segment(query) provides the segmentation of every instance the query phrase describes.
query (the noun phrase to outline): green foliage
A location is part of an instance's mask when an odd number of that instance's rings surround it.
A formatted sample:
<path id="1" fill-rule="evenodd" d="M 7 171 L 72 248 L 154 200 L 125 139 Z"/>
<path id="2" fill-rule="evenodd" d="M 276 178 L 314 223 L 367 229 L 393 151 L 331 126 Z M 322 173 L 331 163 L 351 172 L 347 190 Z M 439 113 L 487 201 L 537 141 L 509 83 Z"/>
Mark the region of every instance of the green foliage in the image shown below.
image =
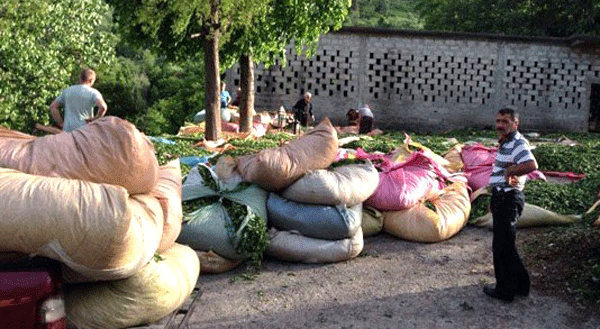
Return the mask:
<path id="1" fill-rule="evenodd" d="M 196 141 L 187 139 L 175 138 L 167 138 L 175 143 L 173 144 L 169 144 L 158 141 L 153 141 L 156 156 L 160 165 L 163 165 L 169 161 L 174 158 L 186 156 L 207 156 L 212 154 L 203 148 L 198 148 L 193 146 Z"/>
<path id="2" fill-rule="evenodd" d="M 414 7 L 414 1 L 400 0 L 401 1 L 381 0 L 354 0 L 353 10 L 351 10 L 344 23 L 345 26 L 352 26 L 375 27 L 387 28 L 410 29 L 419 30 L 423 28 L 423 23 Z"/>
<path id="3" fill-rule="evenodd" d="M 32 131 L 34 123 L 50 124 L 49 104 L 68 84 L 76 82 L 79 69 L 84 66 L 96 68 L 101 64 L 110 62 L 114 56 L 115 35 L 110 32 L 110 9 L 102 0 L 27 0 L 23 1 L 9 0 L 0 3 L 0 124 L 17 130 Z"/>
<path id="4" fill-rule="evenodd" d="M 564 0 L 453 0 L 417 0 L 415 9 L 423 16 L 425 29 L 450 31 L 494 33 L 512 35 L 546 36 L 555 37 L 566 37 L 577 34 L 597 35 L 600 31 L 600 6 L 594 1 Z"/>
<path id="5" fill-rule="evenodd" d="M 203 61 L 192 59 L 180 62 L 173 62 L 164 57 L 159 57 L 147 50 L 139 50 L 125 44 L 119 46 L 119 52 L 127 56 L 119 56 L 113 65 L 103 65 L 98 72 L 98 81 L 95 86 L 103 94 L 108 106 L 108 114 L 123 118 L 135 124 L 140 130 L 149 135 L 172 134 L 176 133 L 186 120 L 190 121 L 199 110 L 204 95 L 203 74 Z"/>
<path id="6" fill-rule="evenodd" d="M 403 138 L 401 139 L 397 138 L 393 135 L 388 134 L 384 134 L 375 138 L 366 137 L 362 137 L 358 140 L 347 144 L 343 147 L 353 149 L 362 148 L 365 152 L 370 153 L 379 152 L 388 154 L 398 147 L 403 142 Z"/>

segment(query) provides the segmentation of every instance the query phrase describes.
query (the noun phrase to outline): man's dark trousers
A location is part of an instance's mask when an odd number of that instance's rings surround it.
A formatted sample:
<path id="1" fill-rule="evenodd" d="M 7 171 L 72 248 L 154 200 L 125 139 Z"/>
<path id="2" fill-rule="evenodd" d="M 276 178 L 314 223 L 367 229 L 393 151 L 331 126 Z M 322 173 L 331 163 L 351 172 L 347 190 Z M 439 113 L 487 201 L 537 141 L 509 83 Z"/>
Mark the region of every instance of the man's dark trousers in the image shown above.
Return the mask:
<path id="1" fill-rule="evenodd" d="M 516 230 L 515 225 L 523 210 L 524 204 L 524 195 L 522 191 L 515 190 L 503 191 L 494 188 L 491 199 L 490 206 L 493 217 L 493 257 L 496 281 L 496 291 L 501 294 L 506 296 L 523 295 L 529 295 L 530 282 L 529 275 L 520 257 L 516 248 Z"/>

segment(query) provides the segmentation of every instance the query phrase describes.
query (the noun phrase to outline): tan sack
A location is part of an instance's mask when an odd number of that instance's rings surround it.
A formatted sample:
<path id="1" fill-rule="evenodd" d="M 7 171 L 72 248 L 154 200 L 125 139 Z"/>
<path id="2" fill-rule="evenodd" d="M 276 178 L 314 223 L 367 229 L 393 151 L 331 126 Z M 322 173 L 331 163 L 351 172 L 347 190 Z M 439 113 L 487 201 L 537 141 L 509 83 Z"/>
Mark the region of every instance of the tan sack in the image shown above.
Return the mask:
<path id="1" fill-rule="evenodd" d="M 371 160 L 365 160 L 369 162 L 362 164 L 352 164 L 339 166 L 331 170 L 327 169 L 321 169 L 311 170 L 283 191 L 282 196 L 287 199 L 302 203 L 317 204 L 322 204 L 334 206 L 342 204 L 350 207 L 363 202 L 369 198 L 375 191 L 379 183 L 379 173 L 370 161 Z"/>
<path id="2" fill-rule="evenodd" d="M 231 260 L 221 256 L 212 251 L 196 251 L 201 265 L 201 273 L 221 273 L 229 271 L 235 269 L 244 261 L 240 260 Z"/>
<path id="3" fill-rule="evenodd" d="M 255 183 L 266 191 L 277 192 L 286 188 L 310 170 L 317 169 L 323 169 L 329 167 L 336 157 L 338 147 L 337 134 L 329 119 L 325 118 L 321 123 L 299 138 L 277 148 L 266 149 L 254 154 L 237 157 L 237 169 L 245 181 Z"/>
<path id="4" fill-rule="evenodd" d="M 445 168 L 451 173 L 455 173 L 460 171 L 464 168 L 464 164 L 462 160 L 461 154 L 462 148 L 462 144 L 455 144 L 451 149 L 446 152 L 443 156 L 449 163 Z"/>
<path id="5" fill-rule="evenodd" d="M 577 222 L 581 218 L 575 215 L 562 215 L 529 203 L 525 203 L 521 217 L 517 220 L 516 227 L 520 228 L 533 227 L 563 225 L 571 224 Z M 493 228 L 493 222 L 492 213 L 489 212 L 484 215 L 473 220 L 470 223 L 476 226 L 481 227 Z"/>
<path id="6" fill-rule="evenodd" d="M 70 178 L 99 183 L 107 183 L 125 187 L 130 194 L 149 193 L 156 184 L 158 177 L 158 165 L 153 146 L 149 139 L 132 124 L 119 118 L 110 116 L 101 118 L 73 131 L 31 139 L 3 137 L 7 134 L 1 134 L 0 141 L 0 167 L 15 169 L 25 173 L 43 176 Z"/>
<path id="7" fill-rule="evenodd" d="M 403 239 L 420 242 L 437 242 L 445 240 L 451 237 L 460 231 L 466 224 L 470 213 L 471 205 L 467 188 L 466 183 L 462 182 L 454 182 L 440 192 L 405 210 L 384 212 L 384 231 Z M 427 202 L 431 204 L 435 210 L 430 209 L 427 205 Z"/>
<path id="8" fill-rule="evenodd" d="M 159 174 L 158 183 L 152 191 L 151 195 L 157 198 L 163 210 L 164 223 L 162 237 L 157 251 L 161 252 L 172 246 L 175 242 L 181 231 L 183 215 L 182 214 L 182 176 L 179 158 L 169 162 L 159 168 Z"/>
<path id="9" fill-rule="evenodd" d="M 44 256 L 58 260 L 90 281 L 121 278 L 131 275 L 144 266 L 151 259 L 158 247 L 163 227 L 163 212 L 157 199 L 149 195 L 141 194 L 130 196 L 123 187 L 55 177 L 46 177 L 31 175 L 8 169 L 0 168 L 0 199 L 3 205 L 0 214 L 0 252 L 13 251 Z"/>
<path id="10" fill-rule="evenodd" d="M 125 279 L 102 282 L 69 285 L 65 286 L 65 304 L 68 324 L 80 328 L 96 328 L 100 329 L 125 328 L 155 322 L 181 307 L 193 290 L 198 279 L 200 268 L 199 262 L 195 252 L 190 247 L 176 244 L 154 257 L 147 265 L 133 275 Z"/>
<path id="11" fill-rule="evenodd" d="M 364 246 L 364 241 L 362 231 L 360 227 L 353 237 L 339 240 L 324 240 L 307 237 L 293 231 L 279 231 L 274 228 L 269 229 L 270 239 L 270 246 L 266 249 L 266 254 L 277 259 L 290 262 L 313 263 L 329 263 L 345 261 L 354 258 L 359 255 Z"/>
<path id="12" fill-rule="evenodd" d="M 363 233 L 364 237 L 367 237 L 375 235 L 381 232 L 383 228 L 383 213 L 376 209 L 372 207 L 363 205 L 362 217 L 361 226 Z"/>

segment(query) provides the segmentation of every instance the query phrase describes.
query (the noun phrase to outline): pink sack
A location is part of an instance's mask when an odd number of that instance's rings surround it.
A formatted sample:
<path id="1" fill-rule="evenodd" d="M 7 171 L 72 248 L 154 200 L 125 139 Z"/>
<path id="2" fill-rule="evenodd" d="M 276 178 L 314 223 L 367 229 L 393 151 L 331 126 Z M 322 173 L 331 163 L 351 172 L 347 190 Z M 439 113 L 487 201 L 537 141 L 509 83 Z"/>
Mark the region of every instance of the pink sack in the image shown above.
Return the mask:
<path id="1" fill-rule="evenodd" d="M 421 151 L 416 151 L 405 162 L 393 165 L 388 164 L 383 166 L 384 171 L 380 173 L 380 179 L 378 187 L 372 195 L 366 200 L 364 204 L 375 208 L 381 211 L 403 210 L 416 204 L 423 198 L 427 197 L 430 193 L 439 191 L 445 187 L 444 181 L 447 179 L 447 174 L 439 165 Z"/>
<path id="2" fill-rule="evenodd" d="M 486 147 L 479 143 L 477 144 L 464 146 L 462 149 L 461 154 L 464 164 L 464 168 L 463 168 L 468 180 L 468 186 L 474 191 L 487 185 L 490 178 L 497 151 L 497 147 Z M 527 175 L 527 179 L 532 180 L 538 179 L 546 181 L 546 177 L 542 172 L 535 170 Z"/>

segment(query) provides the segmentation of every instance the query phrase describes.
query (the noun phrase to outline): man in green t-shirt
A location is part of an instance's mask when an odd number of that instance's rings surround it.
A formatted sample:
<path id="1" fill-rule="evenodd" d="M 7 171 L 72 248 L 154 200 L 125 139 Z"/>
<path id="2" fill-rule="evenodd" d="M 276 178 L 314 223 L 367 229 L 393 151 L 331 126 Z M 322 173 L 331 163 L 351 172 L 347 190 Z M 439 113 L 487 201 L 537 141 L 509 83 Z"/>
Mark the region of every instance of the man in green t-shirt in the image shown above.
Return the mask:
<path id="1" fill-rule="evenodd" d="M 83 70 L 80 74 L 80 84 L 71 86 L 65 89 L 50 105 L 50 111 L 52 116 L 56 122 L 65 132 L 69 132 L 81 127 L 87 123 L 105 115 L 107 110 L 107 106 L 100 92 L 92 87 L 96 79 L 96 74 L 94 70 L 88 68 Z M 61 115 L 60 110 L 60 106 L 64 107 L 64 120 Z M 94 111 L 95 106 L 99 109 L 95 115 Z"/>

